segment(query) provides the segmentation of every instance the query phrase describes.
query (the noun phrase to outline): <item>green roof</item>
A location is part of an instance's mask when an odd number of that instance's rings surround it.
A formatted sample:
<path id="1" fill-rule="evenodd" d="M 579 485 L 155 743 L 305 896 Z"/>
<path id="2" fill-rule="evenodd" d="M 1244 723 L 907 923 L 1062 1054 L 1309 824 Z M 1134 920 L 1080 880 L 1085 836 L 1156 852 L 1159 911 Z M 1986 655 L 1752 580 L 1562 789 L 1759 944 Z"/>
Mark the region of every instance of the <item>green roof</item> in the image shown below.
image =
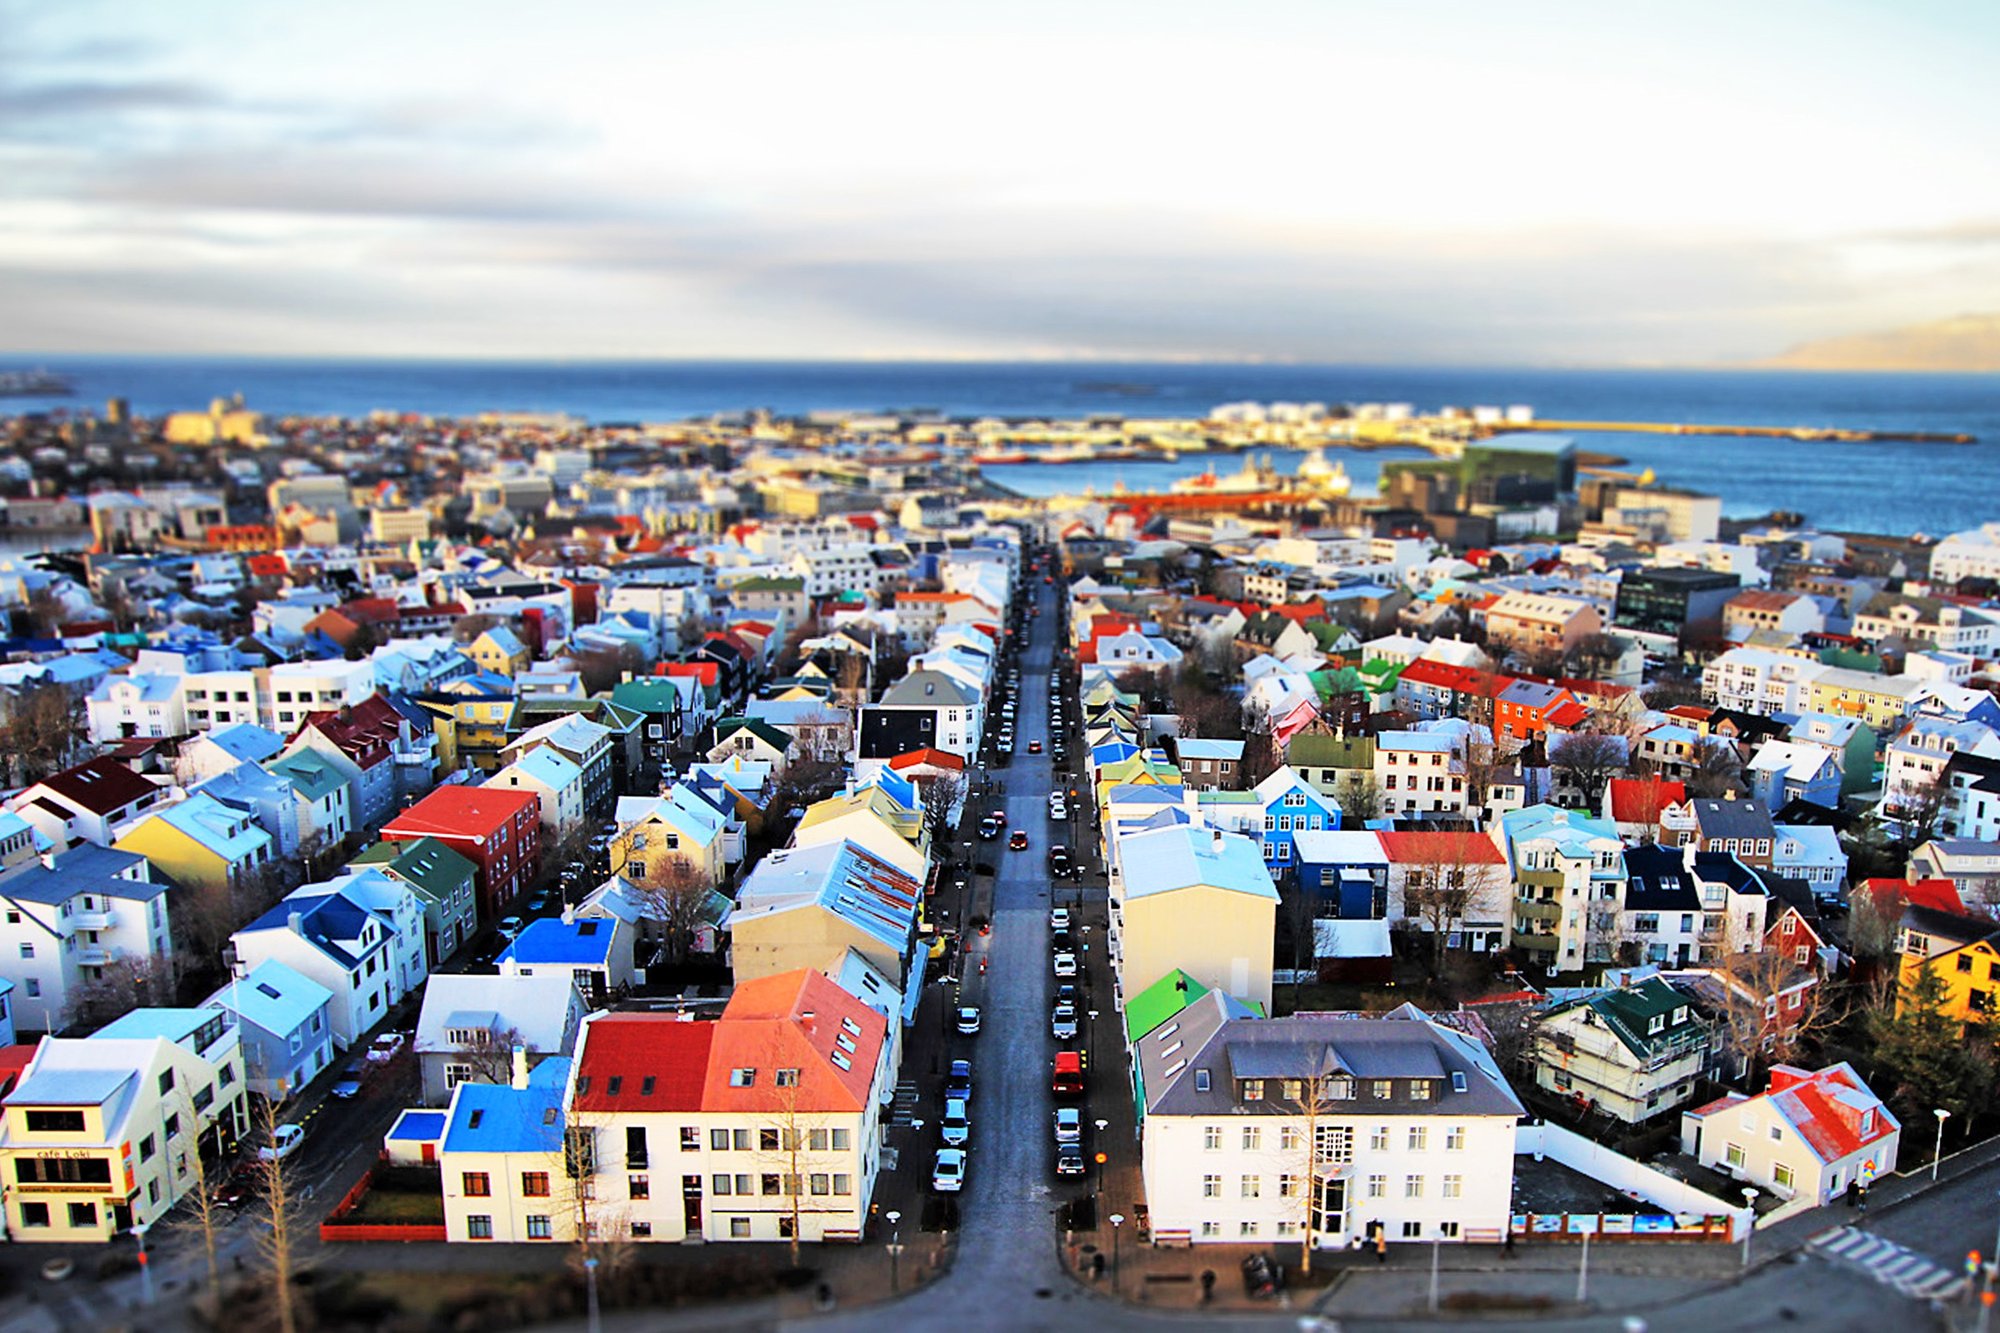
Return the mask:
<path id="1" fill-rule="evenodd" d="M 348 778 L 323 755 L 310 748 L 303 748 L 290 754 L 267 762 L 266 770 L 286 780 L 302 795 L 311 800 L 321 800 L 348 784 Z"/>
<path id="2" fill-rule="evenodd" d="M 1128 1045 L 1136 1042 L 1207 993 L 1209 988 L 1177 968 L 1127 1001 L 1125 1016 Z"/>
<path id="3" fill-rule="evenodd" d="M 609 692 L 613 703 L 648 714 L 675 711 L 678 707 L 679 693 L 674 686 L 672 678 L 649 676 L 619 683 Z"/>
<path id="4" fill-rule="evenodd" d="M 804 580 L 799 577 L 784 577 L 756 576 L 731 585 L 730 592 L 804 592 Z"/>
<path id="5" fill-rule="evenodd" d="M 1360 673 L 1350 667 L 1318 670 L 1308 673 L 1308 677 L 1320 699 L 1324 701 L 1336 695 L 1363 692 L 1367 686 Z"/>
<path id="6" fill-rule="evenodd" d="M 1368 660 L 1358 671 L 1369 691 L 1378 694 L 1390 693 L 1396 687 L 1405 664 L 1378 658 Z"/>
<path id="7" fill-rule="evenodd" d="M 1320 733 L 1302 733 L 1289 739 L 1285 752 L 1286 762 L 1295 767 L 1308 767 L 1373 770 L 1375 743 L 1371 736 L 1342 737 Z"/>
<path id="8" fill-rule="evenodd" d="M 1818 660 L 1823 664 L 1839 668 L 1879 674 L 1885 671 L 1885 663 L 1881 657 L 1862 651 L 1829 646 L 1818 654 Z"/>
<path id="9" fill-rule="evenodd" d="M 350 862 L 350 866 L 380 866 L 388 869 L 407 882 L 418 896 L 442 902 L 475 874 L 475 864 L 441 841 L 427 836 L 411 841 L 380 841 L 362 852 Z"/>

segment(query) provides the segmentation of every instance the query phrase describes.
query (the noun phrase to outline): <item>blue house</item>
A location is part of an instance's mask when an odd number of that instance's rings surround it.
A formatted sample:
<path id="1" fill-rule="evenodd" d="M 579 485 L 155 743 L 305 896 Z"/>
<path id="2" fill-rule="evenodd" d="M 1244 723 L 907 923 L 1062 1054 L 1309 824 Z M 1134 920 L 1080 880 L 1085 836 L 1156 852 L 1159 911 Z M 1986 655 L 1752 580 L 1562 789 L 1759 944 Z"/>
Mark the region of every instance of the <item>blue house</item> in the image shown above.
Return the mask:
<path id="1" fill-rule="evenodd" d="M 1295 833 L 1340 829 L 1340 808 L 1335 801 L 1317 790 L 1292 768 L 1284 765 L 1248 792 L 1210 790 L 1198 792 L 1198 805 L 1213 826 L 1260 839 L 1264 860 L 1276 877 L 1291 869 L 1298 859 L 1294 837 Z"/>
<path id="2" fill-rule="evenodd" d="M 224 1010 L 236 1016 L 245 1054 L 249 1090 L 278 1103 L 291 1097 L 334 1061 L 331 991 L 283 963 L 272 958 L 208 997 L 204 1007 Z"/>
<path id="3" fill-rule="evenodd" d="M 1292 836 L 1299 888 L 1313 897 L 1315 918 L 1370 921 L 1387 917 L 1390 859 L 1377 834 L 1372 830 L 1309 831 Z"/>
<path id="4" fill-rule="evenodd" d="M 564 918 L 545 918 L 534 921 L 496 959 L 500 972 L 534 976 L 546 972 L 565 972 L 573 978 L 579 990 L 599 998 L 636 981 L 634 963 L 635 932 L 629 923 L 615 916 L 572 919 L 567 911 Z"/>

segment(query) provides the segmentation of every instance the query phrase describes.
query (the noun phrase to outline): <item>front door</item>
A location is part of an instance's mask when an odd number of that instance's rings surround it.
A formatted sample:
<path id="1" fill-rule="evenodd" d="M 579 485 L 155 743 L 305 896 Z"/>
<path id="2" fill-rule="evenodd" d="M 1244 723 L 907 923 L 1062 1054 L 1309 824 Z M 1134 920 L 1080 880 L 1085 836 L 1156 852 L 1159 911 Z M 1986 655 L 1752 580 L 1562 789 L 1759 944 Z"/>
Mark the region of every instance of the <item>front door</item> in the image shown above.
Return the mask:
<path id="1" fill-rule="evenodd" d="M 702 1236 L 702 1177 L 698 1174 L 683 1175 L 683 1189 L 685 1234 L 691 1237 Z"/>
<path id="2" fill-rule="evenodd" d="M 133 1212 L 130 1204 L 121 1202 L 113 1205 L 111 1209 L 113 1222 L 112 1229 L 114 1233 L 121 1233 L 130 1230 L 133 1224 Z"/>
<path id="3" fill-rule="evenodd" d="M 1339 1246 L 1345 1244 L 1345 1207 L 1346 1181 L 1342 1179 L 1323 1179 L 1316 1182 L 1312 1224 L 1316 1242 L 1321 1246 Z"/>

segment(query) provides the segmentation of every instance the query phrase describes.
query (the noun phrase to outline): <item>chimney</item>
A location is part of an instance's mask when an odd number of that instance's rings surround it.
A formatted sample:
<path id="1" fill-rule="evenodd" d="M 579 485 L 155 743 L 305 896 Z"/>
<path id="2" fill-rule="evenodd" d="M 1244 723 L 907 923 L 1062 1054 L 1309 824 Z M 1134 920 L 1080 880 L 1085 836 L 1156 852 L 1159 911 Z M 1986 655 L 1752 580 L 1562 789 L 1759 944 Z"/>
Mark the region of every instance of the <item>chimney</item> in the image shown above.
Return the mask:
<path id="1" fill-rule="evenodd" d="M 56 868 L 56 853 L 52 850 L 44 850 L 39 853 L 39 859 L 44 868 L 52 870 Z"/>
<path id="2" fill-rule="evenodd" d="M 302 913 L 295 910 L 288 913 L 287 921 L 289 929 L 295 934 L 300 933 L 302 922 Z"/>
<path id="3" fill-rule="evenodd" d="M 517 1042 L 511 1047 L 511 1087 L 516 1090 L 522 1090 L 528 1086 L 529 1076 L 529 1068 L 526 1049 L 524 1044 Z"/>
<path id="4" fill-rule="evenodd" d="M 561 919 L 564 925 L 570 925 L 574 923 L 574 905 L 566 903 L 561 914 Z"/>
<path id="5" fill-rule="evenodd" d="M 1212 829 L 1211 834 L 1211 850 L 1219 854 L 1223 848 L 1224 835 L 1220 829 Z"/>

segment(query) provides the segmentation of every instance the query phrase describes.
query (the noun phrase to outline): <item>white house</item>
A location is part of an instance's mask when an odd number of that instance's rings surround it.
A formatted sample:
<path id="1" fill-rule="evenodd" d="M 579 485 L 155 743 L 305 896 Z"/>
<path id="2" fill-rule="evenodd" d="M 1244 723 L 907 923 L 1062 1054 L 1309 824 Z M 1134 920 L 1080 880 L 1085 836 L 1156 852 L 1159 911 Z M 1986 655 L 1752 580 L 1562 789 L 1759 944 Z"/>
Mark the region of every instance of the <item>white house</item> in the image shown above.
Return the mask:
<path id="1" fill-rule="evenodd" d="M 1751 1098 L 1733 1092 L 1681 1115 L 1681 1149 L 1699 1162 L 1785 1199 L 1805 1199 L 1818 1206 L 1834 1202 L 1851 1183 L 1889 1177 L 1897 1168 L 1901 1126 L 1897 1120 L 1848 1063 L 1843 1062 L 1811 1073 L 1785 1064 L 1771 1067 L 1766 1092 Z"/>
<path id="2" fill-rule="evenodd" d="M 152 880 L 147 859 L 131 853 L 86 844 L 0 873 L 0 975 L 16 984 L 13 1000 L 15 1026 L 26 1032 L 54 1032 L 66 1026 L 76 990 L 101 978 L 108 966 L 121 959 L 138 960 L 163 971 L 171 965 L 173 942 L 167 903 L 168 884 Z"/>

